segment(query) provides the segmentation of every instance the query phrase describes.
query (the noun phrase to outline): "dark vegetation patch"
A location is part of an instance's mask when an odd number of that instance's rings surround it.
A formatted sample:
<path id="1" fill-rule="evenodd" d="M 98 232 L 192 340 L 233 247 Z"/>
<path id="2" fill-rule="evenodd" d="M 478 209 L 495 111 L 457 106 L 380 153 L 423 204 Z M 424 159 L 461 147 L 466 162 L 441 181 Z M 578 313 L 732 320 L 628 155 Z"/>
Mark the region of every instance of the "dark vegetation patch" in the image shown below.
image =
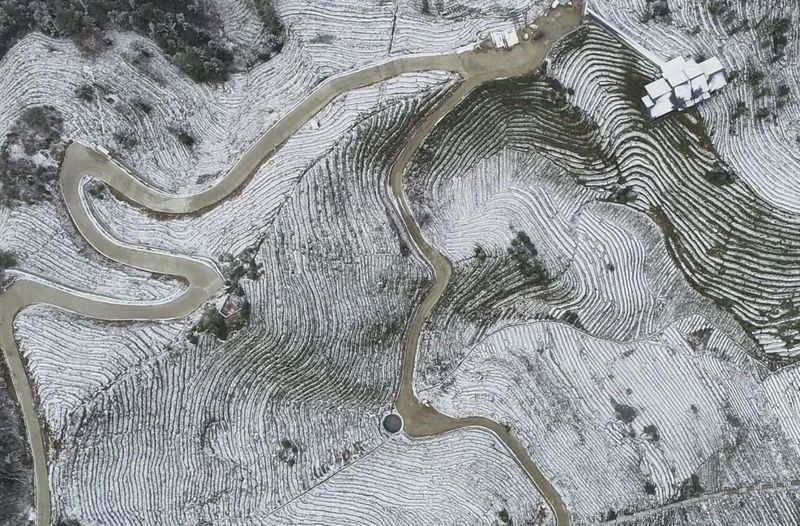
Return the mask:
<path id="1" fill-rule="evenodd" d="M 13 396 L 13 390 L 4 361 L 0 359 L 0 524 L 7 526 L 27 526 L 29 509 L 34 505 L 32 460 L 26 437 L 26 432 L 19 408 Z"/>
<path id="2" fill-rule="evenodd" d="M 481 263 L 483 263 L 487 258 L 487 254 L 483 248 L 479 245 L 478 245 L 474 247 L 474 256 L 477 261 Z"/>
<path id="3" fill-rule="evenodd" d="M 74 90 L 76 95 L 81 101 L 87 102 L 94 102 L 96 98 L 96 94 L 95 87 L 91 84 L 83 84 Z"/>
<path id="4" fill-rule="evenodd" d="M 32 31 L 40 31 L 50 36 L 70 38 L 86 52 L 97 53 L 111 43 L 104 31 L 111 29 L 134 31 L 153 40 L 186 75 L 199 82 L 215 82 L 225 80 L 237 68 L 231 46 L 220 32 L 220 22 L 211 2 L 204 0 L 161 0 L 157 2 L 145 0 L 0 0 L 0 58 L 19 40 Z M 267 60 L 280 50 L 283 44 L 283 26 L 275 11 L 272 0 L 255 0 L 256 12 L 263 23 L 267 34 L 263 48 L 258 51 L 259 60 Z"/>
<path id="5" fill-rule="evenodd" d="M 638 414 L 637 410 L 633 407 L 622 403 L 619 403 L 612 399 L 612 404 L 614 411 L 616 419 L 627 424 L 631 424 Z"/>
<path id="6" fill-rule="evenodd" d="M 692 498 L 696 498 L 701 496 L 705 493 L 705 489 L 702 485 L 698 475 L 693 473 L 689 478 L 683 481 L 677 489 L 675 497 L 672 500 L 672 502 L 678 502 Z"/>
<path id="7" fill-rule="evenodd" d="M 654 483 L 649 480 L 645 482 L 644 489 L 645 494 L 650 495 L 652 495 L 651 496 L 656 494 L 656 487 Z"/>
<path id="8" fill-rule="evenodd" d="M 0 149 L 0 204 L 11 205 L 21 202 L 31 204 L 52 198 L 59 164 L 65 147 L 62 137 L 64 130 L 64 123 L 61 114 L 52 106 L 37 106 L 26 110 L 8 132 Z"/>
<path id="9" fill-rule="evenodd" d="M 546 269 L 538 256 L 538 251 L 528 235 L 523 231 L 518 231 L 506 251 L 515 263 L 519 272 L 522 276 L 524 282 L 533 285 L 545 285 L 549 278 Z"/>
<path id="10" fill-rule="evenodd" d="M 633 203 L 638 199 L 638 195 L 634 188 L 627 186 L 621 186 L 614 191 L 610 199 L 613 202 L 620 204 L 629 204 Z"/>
<path id="11" fill-rule="evenodd" d="M 316 36 L 309 40 L 309 43 L 316 44 L 332 44 L 336 39 L 335 34 L 325 33 L 318 33 Z"/>
<path id="12" fill-rule="evenodd" d="M 140 143 L 138 137 L 132 129 L 124 128 L 116 131 L 111 135 L 118 148 L 123 151 L 131 149 Z"/>
<path id="13" fill-rule="evenodd" d="M 221 340 L 226 340 L 235 332 L 247 325 L 250 317 L 250 304 L 240 283 L 241 279 L 257 280 L 263 273 L 263 266 L 255 259 L 264 238 L 251 245 L 235 257 L 230 254 L 221 254 L 218 259 L 225 279 L 226 290 L 224 295 L 216 305 L 207 305 L 200 319 L 187 333 L 187 339 L 192 343 L 198 343 L 200 333 L 210 334 Z"/>
<path id="14" fill-rule="evenodd" d="M 441 19 L 453 21 L 460 21 L 483 16 L 484 10 L 456 2 L 441 0 L 419 0 L 419 10 L 422 14 Z M 495 12 L 500 7 L 495 5 L 492 7 Z"/>
<path id="15" fill-rule="evenodd" d="M 282 438 L 280 441 L 280 448 L 277 454 L 279 460 L 291 467 L 295 465 L 299 459 L 300 453 L 300 448 L 295 442 L 287 438 Z"/>
<path id="16" fill-rule="evenodd" d="M 17 258 L 12 252 L 0 249 L 0 272 L 1 272 L 17 265 Z"/>
<path id="17" fill-rule="evenodd" d="M 180 143 L 189 149 L 193 149 L 196 144 L 196 139 L 192 133 L 187 128 L 181 127 L 176 128 L 171 128 L 170 130 Z"/>
<path id="18" fill-rule="evenodd" d="M 709 171 L 707 171 L 704 175 L 707 180 L 716 186 L 723 186 L 732 184 L 737 181 L 738 177 L 735 171 L 731 169 L 718 160 Z"/>
<path id="19" fill-rule="evenodd" d="M 659 431 L 656 425 L 651 424 L 644 427 L 643 430 L 644 433 L 651 442 L 655 442 L 659 441 L 660 437 Z"/>
<path id="20" fill-rule="evenodd" d="M 642 21 L 646 23 L 651 20 L 658 22 L 670 22 L 672 18 L 671 15 L 671 11 L 668 0 L 645 0 L 645 8 L 642 17 Z"/>
<path id="21" fill-rule="evenodd" d="M 570 310 L 566 310 L 562 315 L 560 319 L 565 322 L 579 329 L 583 330 L 584 328 L 579 316 L 576 312 Z"/>
<path id="22" fill-rule="evenodd" d="M 248 323 L 250 312 L 250 305 L 241 286 L 236 288 L 232 291 L 227 293 L 223 298 L 220 306 L 209 305 L 205 309 L 199 321 L 187 332 L 187 339 L 192 343 L 196 344 L 199 340 L 199 334 L 204 333 L 210 334 L 221 340 L 226 340 L 235 332 L 244 327 Z"/>

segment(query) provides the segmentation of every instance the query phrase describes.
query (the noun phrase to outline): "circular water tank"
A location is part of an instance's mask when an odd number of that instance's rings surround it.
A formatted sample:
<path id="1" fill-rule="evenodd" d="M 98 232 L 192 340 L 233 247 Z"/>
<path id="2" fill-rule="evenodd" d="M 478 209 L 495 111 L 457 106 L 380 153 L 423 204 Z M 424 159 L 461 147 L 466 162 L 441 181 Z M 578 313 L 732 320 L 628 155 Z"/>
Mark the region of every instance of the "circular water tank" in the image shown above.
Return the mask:
<path id="1" fill-rule="evenodd" d="M 393 434 L 398 432 L 402 429 L 403 421 L 401 417 L 397 414 L 392 413 L 386 416 L 383 420 L 383 426 L 386 431 Z"/>

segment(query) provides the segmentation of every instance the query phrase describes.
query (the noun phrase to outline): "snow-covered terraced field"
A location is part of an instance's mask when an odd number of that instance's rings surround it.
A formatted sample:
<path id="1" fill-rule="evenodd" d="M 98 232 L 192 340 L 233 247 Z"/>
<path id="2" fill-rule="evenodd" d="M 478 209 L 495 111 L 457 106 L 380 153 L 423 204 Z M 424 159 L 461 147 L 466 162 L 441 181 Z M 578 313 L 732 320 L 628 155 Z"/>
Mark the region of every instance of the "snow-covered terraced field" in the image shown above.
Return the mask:
<path id="1" fill-rule="evenodd" d="M 591 524 L 684 501 L 689 524 L 774 524 L 793 514 L 794 496 L 775 497 L 769 488 L 748 493 L 748 502 L 728 518 L 699 496 L 765 484 L 794 483 L 800 476 L 797 387 L 800 373 L 788 358 L 796 354 L 794 301 L 799 285 L 797 265 L 799 218 L 756 196 L 744 180 L 719 188 L 705 178 L 718 159 L 698 119 L 693 114 L 647 123 L 637 102 L 643 79 L 655 72 L 602 28 L 588 25 L 553 52 L 546 75 L 492 82 L 478 89 L 441 122 L 421 148 L 407 175 L 407 192 L 426 238 L 453 262 L 453 276 L 422 335 L 414 379 L 418 395 L 446 414 L 484 416 L 508 425 L 564 499 L 576 524 Z M 650 515 L 639 524 L 666 523 L 681 505 Z M 757 503 L 772 500 L 779 509 L 759 515 Z"/>
<path id="2" fill-rule="evenodd" d="M 651 7 L 651 3 L 643 0 L 593 0 L 592 8 L 617 27 L 622 28 L 634 40 L 667 59 L 676 56 L 718 56 L 729 72 L 738 71 L 739 78 L 699 108 L 708 128 L 710 139 L 722 156 L 757 193 L 769 202 L 793 212 L 800 212 L 800 151 L 796 139 L 800 133 L 800 4 L 792 0 L 731 0 L 708 2 L 704 0 L 669 0 L 670 19 L 658 18 L 644 22 L 645 14 Z M 787 43 L 781 58 L 777 59 L 770 32 L 780 18 L 788 18 Z M 738 101 L 744 103 L 746 110 L 739 118 L 732 118 Z M 764 81 L 752 83 L 748 80 L 754 70 L 764 74 Z M 768 109 L 770 114 L 767 118 L 757 118 L 759 109 Z M 787 95 L 779 95 L 782 86 L 789 88 Z"/>
<path id="3" fill-rule="evenodd" d="M 796 488 L 790 489 L 760 489 L 747 493 L 734 495 L 716 494 L 707 495 L 672 505 L 665 506 L 662 511 L 640 514 L 634 519 L 623 518 L 614 522 L 603 522 L 599 524 L 624 524 L 634 526 L 687 526 L 697 524 L 709 524 L 728 526 L 772 524 L 784 526 L 795 526 L 800 523 L 800 497 Z"/>
<path id="4" fill-rule="evenodd" d="M 434 2 L 430 13 L 424 14 L 418 1 L 407 1 L 392 6 L 376 0 L 368 3 L 346 0 L 311 2 L 278 1 L 275 8 L 287 29 L 285 45 L 279 54 L 218 86 L 195 84 L 179 72 L 150 40 L 130 33 L 112 34 L 113 46 L 95 58 L 85 56 L 70 42 L 32 33 L 13 47 L 0 62 L 0 142 L 27 108 L 47 104 L 56 107 L 64 119 L 65 137 L 107 145 L 152 185 L 170 192 L 191 193 L 214 183 L 262 133 L 327 77 L 406 53 L 446 52 L 474 41 L 475 32 L 540 13 L 546 1 L 503 0 L 488 8 L 465 2 L 462 12 L 450 6 L 441 11 Z M 24 208 L 0 209 L 4 248 L 16 253 L 20 269 L 49 277 L 76 288 L 133 299 L 148 299 L 173 295 L 180 287 L 97 259 L 76 249 L 73 230 L 60 205 L 47 202 Z M 265 35 L 249 1 L 220 2 L 216 9 L 227 37 L 245 57 L 251 55 Z M 94 90 L 90 100 L 79 97 L 75 90 L 88 86 Z M 190 135 L 195 143 L 190 147 L 180 141 L 180 131 Z M 420 33 L 411 30 L 419 24 L 426 29 Z M 120 135 L 134 141 L 121 143 Z"/>
<path id="5" fill-rule="evenodd" d="M 656 507 L 681 498 L 684 485 L 696 475 L 703 490 L 710 493 L 766 481 L 795 479 L 800 472 L 800 458 L 796 445 L 783 430 L 786 425 L 772 409 L 773 402 L 762 381 L 767 372 L 700 317 L 683 320 L 648 338 L 623 343 L 592 337 L 565 323 L 539 322 L 499 330 L 477 343 L 441 388 L 424 392 L 432 404 L 453 415 L 481 414 L 506 423 L 526 441 L 543 471 L 563 493 L 577 524 L 586 524 L 598 519 L 612 509 L 621 515 Z"/>
<path id="6" fill-rule="evenodd" d="M 500 512 L 546 524 L 550 516 L 533 487 L 499 442 L 482 431 L 464 431 L 414 444 L 387 442 L 378 425 L 397 394 L 404 329 L 431 276 L 421 260 L 407 249 L 410 242 L 397 226 L 386 182 L 392 162 L 409 133 L 454 85 L 449 75 L 431 74 L 395 79 L 333 102 L 318 121 L 337 139 L 327 140 L 307 129 L 285 145 L 287 160 L 297 157 L 286 171 L 260 171 L 240 195 L 224 203 L 249 229 L 241 233 L 223 221 L 212 233 L 220 237 L 260 236 L 256 260 L 264 267 L 261 277 L 239 281 L 250 304 L 249 324 L 224 342 L 202 334 L 196 346 L 185 339 L 187 322 L 113 325 L 85 320 L 45 307 L 28 308 L 17 319 L 18 336 L 51 434 L 50 480 L 55 518 L 123 524 L 176 524 L 205 522 L 347 524 L 364 513 L 377 523 L 391 523 L 393 508 L 402 503 L 402 517 L 411 519 L 437 514 L 450 523 L 493 523 Z M 372 487 L 371 501 L 379 510 L 364 507 L 364 492 L 353 491 L 357 480 Z M 479 477 L 464 459 L 465 453 L 481 466 Z M 406 477 L 406 487 L 391 486 Z M 277 204 L 269 213 L 266 198 Z M 336 508 L 315 505 L 335 501 Z M 445 482 L 455 489 L 440 491 Z M 102 208 L 109 195 L 94 206 Z"/>
<path id="7" fill-rule="evenodd" d="M 115 236 L 137 245 L 144 245 L 216 259 L 221 254 L 237 254 L 260 239 L 292 194 L 302 188 L 303 179 L 312 175 L 331 152 L 360 133 L 367 133 L 368 125 L 364 123 L 374 113 L 402 105 L 409 96 L 453 85 L 457 81 L 452 74 L 443 72 L 426 72 L 402 75 L 390 82 L 371 86 L 343 94 L 318 114 L 285 143 L 241 190 L 218 206 L 201 215 L 179 216 L 165 220 L 161 217 L 143 214 L 139 208 L 112 196 L 91 202 L 95 215 Z"/>
<path id="8" fill-rule="evenodd" d="M 503 512 L 516 524 L 539 525 L 553 524 L 544 500 L 536 498 L 536 489 L 486 431 L 467 428 L 440 436 L 408 442 L 398 438 L 386 441 L 345 469 L 335 479 L 320 487 L 311 488 L 306 495 L 275 512 L 270 523 L 281 524 L 301 524 L 311 526 L 366 524 L 372 525 L 425 524 L 449 525 L 480 524 L 498 524 Z M 472 500 L 465 500 L 463 495 L 472 495 Z M 348 494 L 356 498 L 342 499 Z"/>
<path id="9" fill-rule="evenodd" d="M 40 278 L 90 293 L 113 296 L 130 300 L 151 301 L 177 295 L 184 285 L 168 276 L 157 276 L 128 267 L 121 266 L 99 254 L 79 236 L 63 204 L 43 203 L 22 208 L 0 208 L 0 229 L 3 233 L 2 240 L 2 249 L 16 254 L 20 262 L 21 269 Z M 12 276 L 16 271 L 12 270 L 7 273 Z"/>
<path id="10" fill-rule="evenodd" d="M 757 197 L 742 179 L 724 186 L 713 185 L 706 177 L 719 161 L 703 130 L 702 123 L 690 114 L 677 115 L 656 123 L 646 122 L 638 103 L 638 92 L 645 75 L 652 72 L 652 66 L 644 66 L 606 31 L 591 25 L 578 33 L 555 53 L 548 74 L 555 78 L 532 77 L 493 83 L 477 91 L 443 122 L 420 158 L 433 176 L 409 190 L 411 197 L 421 203 L 443 175 L 440 163 L 448 161 L 459 150 L 462 156 L 443 172 L 457 175 L 500 146 L 526 151 L 537 151 L 583 186 L 594 191 L 596 198 L 626 202 L 629 208 L 647 213 L 659 226 L 667 241 L 667 249 L 692 286 L 732 314 L 758 345 L 757 356 L 780 365 L 800 352 L 797 336 L 799 272 L 795 263 L 800 252 L 800 218 Z M 424 222 L 431 206 L 420 208 L 420 220 Z M 554 277 L 558 268 L 543 258 Z M 545 240 L 548 234 L 527 233 Z"/>

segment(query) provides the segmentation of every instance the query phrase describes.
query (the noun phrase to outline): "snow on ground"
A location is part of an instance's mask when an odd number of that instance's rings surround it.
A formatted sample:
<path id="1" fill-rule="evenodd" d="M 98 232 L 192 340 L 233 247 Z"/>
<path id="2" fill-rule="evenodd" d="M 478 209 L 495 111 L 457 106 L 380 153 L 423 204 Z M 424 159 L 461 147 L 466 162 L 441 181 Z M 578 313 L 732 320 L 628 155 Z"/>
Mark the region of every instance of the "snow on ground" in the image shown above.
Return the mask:
<path id="1" fill-rule="evenodd" d="M 0 359 L 0 518 L 4 526 L 29 526 L 33 525 L 32 516 L 35 505 L 34 498 L 32 460 L 28 448 L 24 424 L 20 408 L 14 395 L 10 376 L 4 361 Z"/>
<path id="2" fill-rule="evenodd" d="M 650 338 L 624 343 L 594 338 L 564 323 L 540 322 L 497 330 L 470 349 L 468 356 L 441 388 L 425 392 L 425 396 L 437 407 L 457 416 L 480 414 L 506 423 L 528 443 L 534 458 L 550 481 L 561 491 L 578 524 L 587 524 L 602 517 L 609 509 L 629 513 L 663 505 L 678 497 L 685 482 L 695 474 L 706 493 L 767 481 L 795 479 L 800 471 L 800 459 L 796 447 L 781 430 L 783 425 L 771 408 L 773 402 L 760 384 L 767 372 L 700 317 L 680 321 Z"/>
<path id="3" fill-rule="evenodd" d="M 169 351 L 170 345 L 183 339 L 183 323 L 178 322 L 122 324 L 97 321 L 81 318 L 49 306 L 34 306 L 25 310 L 16 319 L 15 328 L 17 338 L 25 343 L 21 349 L 39 399 L 39 411 L 51 434 L 60 438 L 67 430 L 70 420 L 80 413 L 81 407 L 119 382 L 147 373 L 149 367 Z M 48 349 L 52 352 L 43 352 L 36 349 Z"/>
<path id="4" fill-rule="evenodd" d="M 657 222 L 667 237 L 669 250 L 694 287 L 732 313 L 757 341 L 762 357 L 782 363 L 792 360 L 799 352 L 795 292 L 800 285 L 800 275 L 795 264 L 800 245 L 798 216 L 758 197 L 743 177 L 729 184 L 716 184 L 708 177 L 724 160 L 717 157 L 700 121 L 692 114 L 674 115 L 656 123 L 645 121 L 638 100 L 638 91 L 653 66 L 638 63 L 635 56 L 604 31 L 590 27 L 579 36 L 582 52 L 574 53 L 566 46 L 555 57 L 551 71 L 567 89 L 575 91 L 570 101 L 596 124 L 595 146 L 607 159 L 606 164 L 617 168 L 615 182 L 602 172 L 597 176 L 578 165 L 575 170 L 585 184 L 615 191 L 625 189 L 638 198 L 629 204 L 632 208 L 645 211 Z M 574 152 L 580 145 L 575 144 L 567 149 Z"/>
<path id="5" fill-rule="evenodd" d="M 715 187 L 705 179 L 715 160 L 695 119 L 685 116 L 648 125 L 629 94 L 651 66 L 644 66 L 602 29 L 585 27 L 553 54 L 548 75 L 496 82 L 478 89 L 436 127 L 407 173 L 408 198 L 428 240 L 454 262 L 454 274 L 422 335 L 414 385 L 420 397 L 452 416 L 480 415 L 505 423 L 528 447 L 532 457 L 565 500 L 577 524 L 590 524 L 683 501 L 694 523 L 712 523 L 720 512 L 711 504 L 692 499 L 733 489 L 754 487 L 752 502 L 769 502 L 758 492 L 800 479 L 800 436 L 797 431 L 799 370 L 790 364 L 775 372 L 761 331 L 785 334 L 792 321 L 758 316 L 796 288 L 796 218 L 755 197 L 744 184 Z M 794 513 L 790 494 L 771 517 Z M 744 521 L 758 513 L 753 505 L 745 505 L 735 518 Z M 770 218 L 750 222 L 744 210 Z M 663 519 L 655 512 L 640 524 Z"/>
<path id="6" fill-rule="evenodd" d="M 80 237 L 70 219 L 65 206 L 41 203 L 35 205 L 13 208 L 0 208 L 0 229 L 3 233 L 2 248 L 17 255 L 22 270 L 29 274 L 86 292 L 112 296 L 122 299 L 153 301 L 179 294 L 185 285 L 174 279 L 166 276 L 157 276 L 128 267 L 124 267 L 104 257 Z"/>
<path id="7" fill-rule="evenodd" d="M 18 317 L 18 333 L 54 443 L 50 472 L 55 517 L 86 522 L 153 524 L 221 523 L 282 524 L 287 522 L 349 524 L 360 516 L 381 523 L 391 523 L 393 506 L 403 503 L 403 515 L 410 520 L 438 515 L 446 521 L 492 524 L 503 509 L 513 517 L 550 520 L 531 484 L 495 439 L 480 431 L 464 431 L 418 443 L 387 442 L 379 427 L 380 417 L 396 398 L 405 327 L 430 280 L 429 272 L 422 260 L 403 249 L 408 245 L 386 189 L 390 166 L 409 133 L 453 85 L 448 76 L 428 75 L 428 90 L 411 89 L 406 78 L 395 79 L 332 103 L 320 121 L 338 140 L 320 141 L 317 157 L 300 154 L 288 174 L 304 173 L 289 183 L 285 172 L 257 176 L 241 196 L 223 205 L 268 197 L 281 204 L 272 213 L 247 211 L 247 232 L 216 230 L 217 236 L 262 235 L 256 256 L 263 269 L 259 278 L 239 281 L 251 307 L 248 324 L 223 342 L 204 333 L 195 346 L 184 338 L 187 322 L 113 325 L 88 321 L 44 307 L 29 308 Z M 288 154 L 311 149 L 313 130 L 307 130 L 285 146 Z M 336 129 L 330 120 L 336 115 L 346 126 Z M 368 500 L 356 484 L 371 488 Z"/>
<path id="8" fill-rule="evenodd" d="M 454 75 L 443 72 L 425 72 L 402 75 L 388 83 L 375 85 L 350 92 L 337 98 L 297 132 L 262 166 L 254 177 L 236 194 L 208 212 L 198 216 L 177 216 L 168 220 L 144 214 L 136 207 L 111 196 L 91 203 L 95 214 L 115 236 L 133 243 L 207 257 L 214 259 L 222 253 L 237 254 L 260 238 L 272 219 L 277 215 L 293 190 L 301 187 L 302 180 L 317 170 L 327 154 L 358 133 L 358 129 L 369 116 L 388 107 L 400 106 L 406 98 L 416 93 L 440 89 L 455 82 Z"/>
<path id="9" fill-rule="evenodd" d="M 409 442 L 398 438 L 383 443 L 344 470 L 339 475 L 323 485 L 312 488 L 303 497 L 276 511 L 272 519 L 276 524 L 330 525 L 368 524 L 372 525 L 423 524 L 452 525 L 475 524 L 498 524 L 503 511 L 516 524 L 553 524 L 544 500 L 536 498 L 536 488 L 508 455 L 486 431 L 467 428 L 443 435 Z M 354 495 L 353 499 L 342 499 L 345 494 Z"/>
<path id="10" fill-rule="evenodd" d="M 652 8 L 652 3 L 635 0 L 595 0 L 591 7 L 616 26 L 624 29 L 634 40 L 667 59 L 680 55 L 688 57 L 700 55 L 707 57 L 718 56 L 728 72 L 738 71 L 738 79 L 700 107 L 700 111 L 706 121 L 712 142 L 722 156 L 757 193 L 768 201 L 795 213 L 800 212 L 800 150 L 796 139 L 800 134 L 800 46 L 800 4 L 791 0 L 724 0 L 712 2 L 701 0 L 672 0 L 668 2 L 670 17 L 652 19 L 644 23 L 645 13 Z M 771 32 L 779 18 L 788 18 L 787 44 L 782 58 L 776 60 Z M 744 103 L 747 109 L 740 118 L 732 119 L 738 101 Z M 760 71 L 764 76 L 763 82 L 748 82 L 751 71 Z M 769 110 L 770 116 L 760 120 L 756 115 L 761 108 Z M 781 85 L 788 87 L 788 95 L 778 96 Z"/>
<path id="11" fill-rule="evenodd" d="M 761 489 L 736 495 L 718 494 L 705 495 L 679 503 L 666 506 L 660 510 L 650 513 L 643 513 L 631 520 L 625 519 L 612 524 L 626 524 L 634 526 L 687 526 L 701 523 L 728 526 L 774 524 L 784 526 L 795 526 L 800 523 L 800 497 L 796 488 L 789 489 Z"/>

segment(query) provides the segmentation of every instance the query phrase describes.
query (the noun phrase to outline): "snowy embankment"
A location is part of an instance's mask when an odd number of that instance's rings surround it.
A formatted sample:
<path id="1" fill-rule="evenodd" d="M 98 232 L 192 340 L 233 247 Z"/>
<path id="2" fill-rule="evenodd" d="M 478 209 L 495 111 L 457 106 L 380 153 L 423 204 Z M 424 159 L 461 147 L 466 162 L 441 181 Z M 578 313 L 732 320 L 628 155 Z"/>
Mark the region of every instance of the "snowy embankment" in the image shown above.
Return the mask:
<path id="1" fill-rule="evenodd" d="M 408 525 L 434 524 L 449 525 L 474 524 L 497 524 L 500 516 L 507 516 L 515 523 L 535 525 L 553 524 L 545 502 L 537 496 L 536 488 L 508 455 L 486 431 L 467 428 L 443 435 L 409 442 L 396 438 L 381 445 L 342 472 L 336 479 L 319 488 L 311 488 L 306 496 L 276 511 L 271 520 L 277 524 L 329 525 L 333 524 Z M 350 499 L 341 499 L 346 493 L 357 497 Z"/>
<path id="2" fill-rule="evenodd" d="M 266 229 L 304 178 L 318 169 L 321 161 L 345 141 L 352 139 L 356 127 L 373 113 L 389 106 L 400 106 L 404 99 L 414 94 L 453 82 L 453 75 L 442 72 L 425 72 L 402 75 L 390 83 L 371 86 L 344 94 L 316 115 L 280 148 L 239 191 L 216 207 L 200 215 L 178 216 L 170 220 L 142 214 L 139 209 L 110 195 L 103 199 L 92 202 L 92 208 L 98 218 L 115 236 L 133 243 L 215 259 L 225 253 L 236 255 L 262 237 Z"/>

